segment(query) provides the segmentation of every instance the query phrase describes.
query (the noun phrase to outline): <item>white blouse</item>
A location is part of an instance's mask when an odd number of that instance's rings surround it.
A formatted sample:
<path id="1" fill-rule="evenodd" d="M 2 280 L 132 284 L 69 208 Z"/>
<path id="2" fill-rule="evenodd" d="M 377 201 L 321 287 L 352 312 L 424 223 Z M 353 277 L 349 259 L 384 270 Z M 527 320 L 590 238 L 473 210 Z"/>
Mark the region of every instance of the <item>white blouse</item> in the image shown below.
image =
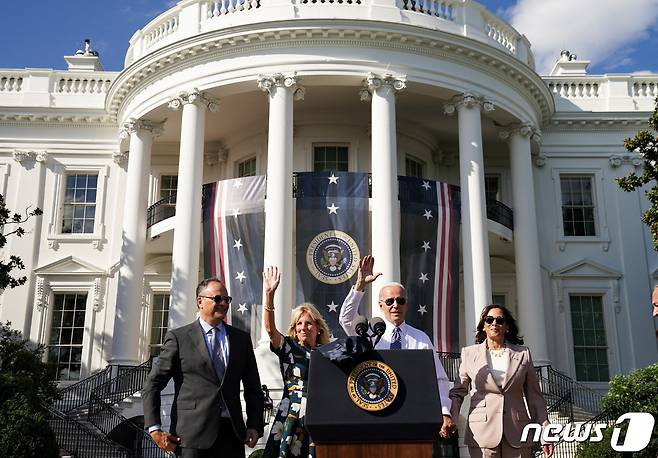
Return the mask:
<path id="1" fill-rule="evenodd" d="M 490 371 L 496 384 L 500 387 L 504 386 L 506 374 L 509 364 L 509 352 L 507 348 L 497 350 L 487 349 L 487 360 Z"/>

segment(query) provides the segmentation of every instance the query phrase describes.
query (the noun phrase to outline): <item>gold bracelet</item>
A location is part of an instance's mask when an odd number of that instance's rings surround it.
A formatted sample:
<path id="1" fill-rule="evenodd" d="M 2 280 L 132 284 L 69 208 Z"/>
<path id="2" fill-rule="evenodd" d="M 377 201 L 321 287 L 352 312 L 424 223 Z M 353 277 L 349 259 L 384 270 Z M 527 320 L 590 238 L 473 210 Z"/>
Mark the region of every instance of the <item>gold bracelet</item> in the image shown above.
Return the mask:
<path id="1" fill-rule="evenodd" d="M 274 312 L 274 307 L 272 307 L 264 306 L 264 310 L 268 312 Z"/>

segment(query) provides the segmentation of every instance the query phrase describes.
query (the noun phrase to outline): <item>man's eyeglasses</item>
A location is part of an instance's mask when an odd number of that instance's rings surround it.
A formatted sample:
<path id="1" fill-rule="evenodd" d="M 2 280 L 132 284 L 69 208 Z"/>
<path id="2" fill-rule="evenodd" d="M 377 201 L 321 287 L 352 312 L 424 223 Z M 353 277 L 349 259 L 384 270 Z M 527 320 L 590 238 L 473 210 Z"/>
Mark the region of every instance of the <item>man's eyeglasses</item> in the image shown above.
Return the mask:
<path id="1" fill-rule="evenodd" d="M 390 297 L 392 298 L 388 298 L 380 300 L 380 301 L 385 303 L 388 306 L 392 306 L 395 301 L 399 305 L 405 305 L 406 303 L 406 298 L 402 297 L 398 297 L 394 298 Z"/>
<path id="2" fill-rule="evenodd" d="M 503 316 L 496 316 L 498 317 L 490 316 L 486 316 L 484 320 L 484 322 L 490 325 L 494 323 L 494 320 L 498 325 L 502 325 L 506 323 L 506 318 Z"/>
<path id="3" fill-rule="evenodd" d="M 232 300 L 232 296 L 216 295 L 214 296 L 199 296 L 199 297 L 211 299 L 216 303 L 219 303 L 224 302 L 228 304 L 230 304 Z"/>

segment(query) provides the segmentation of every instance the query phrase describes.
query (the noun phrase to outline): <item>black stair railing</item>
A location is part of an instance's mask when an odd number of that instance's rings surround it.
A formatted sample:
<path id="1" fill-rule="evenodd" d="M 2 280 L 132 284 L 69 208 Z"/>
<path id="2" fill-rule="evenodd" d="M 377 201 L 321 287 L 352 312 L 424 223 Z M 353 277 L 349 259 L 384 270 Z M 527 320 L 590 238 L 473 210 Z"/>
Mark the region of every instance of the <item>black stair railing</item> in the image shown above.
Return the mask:
<path id="1" fill-rule="evenodd" d="M 459 375 L 460 353 L 438 352 L 438 357 L 442 365 L 445 370 L 448 377 L 449 381 L 453 382 L 458 379 Z"/>
<path id="2" fill-rule="evenodd" d="M 89 400 L 88 419 L 99 431 L 133 452 L 133 456 L 147 458 L 166 458 L 174 455 L 159 449 L 150 436 L 143 428 L 115 411 L 113 405 L 133 395 L 142 389 L 152 365 L 152 358 L 137 366 L 116 366 L 117 376 L 98 386 L 91 392 Z"/>
<path id="3" fill-rule="evenodd" d="M 59 391 L 60 398 L 53 404 L 53 408 L 62 413 L 67 413 L 85 405 L 88 403 L 91 392 L 111 379 L 111 367 L 107 366 L 105 369 L 94 374 L 87 378 L 65 388 Z"/>
<path id="4" fill-rule="evenodd" d="M 589 413 L 593 416 L 600 414 L 600 404 L 602 399 L 602 395 L 555 369 L 550 366 L 540 366 L 536 368 L 539 376 L 547 379 L 546 385 L 548 389 L 547 395 L 561 398 L 569 394 L 573 405 Z"/>
<path id="5" fill-rule="evenodd" d="M 126 448 L 96 433 L 85 426 L 81 423 L 67 416 L 50 405 L 43 405 L 48 413 L 48 423 L 55 435 L 59 448 L 65 451 L 76 458 L 132 458 L 133 454 Z"/>

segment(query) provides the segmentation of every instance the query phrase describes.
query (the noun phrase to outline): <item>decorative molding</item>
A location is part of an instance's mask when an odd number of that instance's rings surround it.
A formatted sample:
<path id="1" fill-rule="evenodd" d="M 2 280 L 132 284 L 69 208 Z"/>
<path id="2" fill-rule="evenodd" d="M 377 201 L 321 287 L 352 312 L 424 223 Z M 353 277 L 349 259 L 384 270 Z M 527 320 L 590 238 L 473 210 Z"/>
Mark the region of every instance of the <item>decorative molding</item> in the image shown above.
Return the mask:
<path id="1" fill-rule="evenodd" d="M 612 298 L 614 303 L 619 303 L 620 297 L 619 293 L 620 289 L 620 281 L 624 274 L 591 260 L 585 259 L 581 260 L 563 267 L 551 273 L 550 276 L 555 280 L 558 293 L 556 297 L 562 298 L 562 280 L 568 279 L 609 280 L 612 292 Z"/>
<path id="2" fill-rule="evenodd" d="M 608 158 L 609 164 L 611 168 L 615 169 L 623 165 L 631 165 L 636 168 L 642 167 L 645 164 L 641 156 L 636 154 L 623 154 L 621 155 L 612 155 Z"/>
<path id="3" fill-rule="evenodd" d="M 548 158 L 545 154 L 539 154 L 535 155 L 534 158 L 533 162 L 535 166 L 539 168 L 543 168 L 546 165 Z"/>
<path id="4" fill-rule="evenodd" d="M 6 123 L 7 125 L 32 126 L 35 124 L 44 125 L 55 125 L 59 127 L 107 127 L 116 126 L 116 123 L 111 116 L 107 115 L 97 116 L 75 116 L 53 115 L 17 113 L 13 114 L 0 114 L 0 123 Z"/>
<path id="5" fill-rule="evenodd" d="M 116 118 L 129 100 L 144 88 L 167 76 L 204 63 L 215 62 L 231 56 L 260 52 L 264 53 L 285 46 L 308 48 L 330 44 L 340 47 L 382 49 L 427 56 L 454 61 L 485 73 L 508 80 L 511 87 L 525 97 L 534 101 L 541 113 L 542 122 L 547 122 L 553 110 L 553 98 L 543 80 L 527 65 L 509 56 L 492 54 L 490 45 L 452 35 L 445 39 L 429 30 L 411 29 L 403 24 L 388 24 L 390 30 L 364 30 L 362 25 L 347 26 L 339 23 L 332 28 L 300 26 L 276 30 L 276 40 L 271 39 L 273 31 L 262 27 L 260 23 L 241 30 L 242 35 L 234 34 L 217 36 L 200 43 L 196 40 L 185 40 L 170 47 L 142 57 L 118 76 L 109 91 L 107 101 L 108 111 Z"/>
<path id="6" fill-rule="evenodd" d="M 383 87 L 388 87 L 393 88 L 395 95 L 406 88 L 406 76 L 388 74 L 379 75 L 371 72 L 366 77 L 359 92 L 360 100 L 368 102 L 371 100 L 373 92 Z"/>
<path id="7" fill-rule="evenodd" d="M 457 109 L 461 107 L 472 108 L 478 108 L 485 112 L 494 112 L 495 106 L 493 102 L 481 96 L 470 93 L 464 93 L 453 96 L 450 103 L 444 104 L 444 113 L 447 115 L 453 115 Z"/>
<path id="8" fill-rule="evenodd" d="M 205 108 L 214 113 L 219 111 L 220 100 L 213 98 L 195 88 L 190 91 L 186 92 L 187 91 L 180 92 L 177 96 L 172 98 L 168 103 L 168 107 L 173 110 L 176 111 L 180 110 L 185 104 L 194 104 L 205 107 Z"/>
<path id="9" fill-rule="evenodd" d="M 96 239 L 91 241 L 93 242 L 91 243 L 92 247 L 93 248 L 99 251 L 102 251 L 104 245 L 103 244 L 103 240 L 101 239 Z"/>
<path id="10" fill-rule="evenodd" d="M 129 151 L 127 150 L 122 152 L 118 151 L 113 152 L 112 155 L 113 162 L 120 166 L 123 166 L 127 164 L 128 159 L 129 155 Z"/>
<path id="11" fill-rule="evenodd" d="M 48 303 L 48 295 L 47 286 L 44 277 L 40 276 L 37 276 L 36 281 L 36 301 L 35 303 L 37 308 L 41 313 L 48 306 L 47 301 Z"/>
<path id="12" fill-rule="evenodd" d="M 526 122 L 522 123 L 509 125 L 499 132 L 498 136 L 502 140 L 509 140 L 513 134 L 517 134 L 524 138 L 528 138 L 538 144 L 542 143 L 541 142 L 541 131 L 535 126 L 532 123 Z"/>
<path id="13" fill-rule="evenodd" d="M 458 155 L 451 151 L 445 151 L 440 149 L 432 151 L 432 161 L 437 165 L 447 167 L 452 167 L 457 163 L 457 159 Z"/>
<path id="14" fill-rule="evenodd" d="M 25 161 L 30 160 L 35 158 L 36 154 L 36 153 L 32 151 L 18 150 L 14 150 L 12 154 L 14 160 L 19 163 L 21 164 Z"/>
<path id="15" fill-rule="evenodd" d="M 304 100 L 306 92 L 305 87 L 301 86 L 299 79 L 296 75 L 296 73 L 285 75 L 281 73 L 275 73 L 270 75 L 264 75 L 262 74 L 258 76 L 257 83 L 258 87 L 261 91 L 269 93 L 271 96 L 273 87 L 280 88 L 292 88 L 293 92 L 293 100 Z"/>
<path id="16" fill-rule="evenodd" d="M 205 164 L 209 166 L 213 166 L 217 164 L 221 164 L 226 162 L 228 158 L 229 150 L 224 144 L 223 142 L 219 142 L 219 143 L 213 146 L 209 146 L 210 151 L 204 153 L 204 158 Z"/>
<path id="17" fill-rule="evenodd" d="M 58 240 L 53 239 L 49 239 L 48 242 L 48 247 L 54 251 L 57 251 L 59 248 L 59 244 Z"/>
<path id="18" fill-rule="evenodd" d="M 119 134 L 122 139 L 127 139 L 133 134 L 139 132 L 149 132 L 154 137 L 160 136 L 163 132 L 163 127 L 166 119 L 160 122 L 156 122 L 145 119 L 139 119 L 131 118 L 125 122 L 119 132 Z"/>
<path id="19" fill-rule="evenodd" d="M 97 277 L 94 281 L 93 290 L 93 297 L 92 302 L 93 308 L 95 312 L 99 312 L 103 307 L 103 303 L 104 283 L 101 277 Z"/>

